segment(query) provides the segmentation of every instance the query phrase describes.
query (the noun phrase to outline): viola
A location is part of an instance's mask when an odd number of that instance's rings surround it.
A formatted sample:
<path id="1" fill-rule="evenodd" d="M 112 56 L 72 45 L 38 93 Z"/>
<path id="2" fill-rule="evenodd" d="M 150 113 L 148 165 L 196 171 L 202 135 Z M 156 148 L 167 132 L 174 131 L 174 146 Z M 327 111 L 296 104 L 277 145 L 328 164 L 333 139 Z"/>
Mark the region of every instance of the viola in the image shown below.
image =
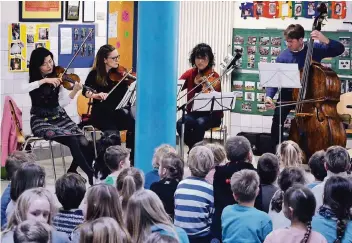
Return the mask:
<path id="1" fill-rule="evenodd" d="M 198 85 L 201 84 L 202 88 L 202 93 L 208 93 L 213 91 L 217 91 L 220 92 L 221 90 L 221 88 L 220 79 L 212 76 L 216 73 L 211 69 L 206 70 L 208 71 L 202 72 L 198 72 L 194 80 L 194 83 Z"/>

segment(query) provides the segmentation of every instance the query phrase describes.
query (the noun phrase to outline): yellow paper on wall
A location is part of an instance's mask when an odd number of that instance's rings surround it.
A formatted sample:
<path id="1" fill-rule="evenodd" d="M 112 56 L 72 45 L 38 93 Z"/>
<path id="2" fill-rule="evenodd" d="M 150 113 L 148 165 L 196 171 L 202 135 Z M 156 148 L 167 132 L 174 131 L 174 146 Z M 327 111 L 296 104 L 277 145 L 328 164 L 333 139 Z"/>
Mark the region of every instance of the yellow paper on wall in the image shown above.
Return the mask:
<path id="1" fill-rule="evenodd" d="M 292 17 L 292 1 L 279 1 L 279 15 L 283 20 L 286 17 Z"/>

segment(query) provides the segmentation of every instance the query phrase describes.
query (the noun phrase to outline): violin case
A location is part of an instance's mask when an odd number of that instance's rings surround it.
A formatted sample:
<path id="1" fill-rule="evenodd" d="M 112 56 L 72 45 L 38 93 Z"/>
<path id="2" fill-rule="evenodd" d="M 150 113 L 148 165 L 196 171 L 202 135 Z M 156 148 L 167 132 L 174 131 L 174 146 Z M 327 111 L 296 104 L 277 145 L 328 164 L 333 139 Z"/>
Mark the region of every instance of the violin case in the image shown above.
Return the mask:
<path id="1" fill-rule="evenodd" d="M 269 133 L 263 133 L 245 132 L 241 132 L 236 135 L 238 136 L 243 136 L 247 138 L 251 144 L 252 150 L 254 155 L 259 156 L 260 156 L 265 153 L 275 153 L 276 152 L 272 143 L 271 138 L 271 134 Z"/>

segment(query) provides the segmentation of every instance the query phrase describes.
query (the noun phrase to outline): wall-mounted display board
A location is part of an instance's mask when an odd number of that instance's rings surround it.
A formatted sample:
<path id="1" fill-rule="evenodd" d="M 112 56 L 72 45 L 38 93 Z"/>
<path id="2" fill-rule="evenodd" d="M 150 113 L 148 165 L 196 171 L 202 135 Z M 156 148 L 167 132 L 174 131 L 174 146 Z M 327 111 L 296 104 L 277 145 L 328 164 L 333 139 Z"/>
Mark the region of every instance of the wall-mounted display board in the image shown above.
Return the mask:
<path id="1" fill-rule="evenodd" d="M 265 90 L 261 88 L 259 84 L 258 62 L 275 62 L 279 53 L 287 47 L 283 35 L 283 30 L 271 29 L 233 29 L 233 42 L 232 49 L 234 54 L 236 49 L 242 49 L 243 53 L 242 57 L 239 61 L 239 65 L 243 73 L 233 73 L 232 78 L 232 91 L 237 92 L 237 97 L 236 106 L 233 112 L 249 114 L 268 115 L 272 115 L 274 111 L 266 111 L 264 104 L 265 96 Z M 348 90 L 350 84 L 352 92 L 352 82 L 347 82 L 352 79 L 352 32 L 323 32 L 327 37 L 339 41 L 345 45 L 345 52 L 340 56 L 333 58 L 327 58 L 322 61 L 323 64 L 333 69 L 338 75 L 346 78 L 341 78 L 343 86 L 342 92 Z M 306 31 L 305 36 L 309 36 L 310 32 Z"/>

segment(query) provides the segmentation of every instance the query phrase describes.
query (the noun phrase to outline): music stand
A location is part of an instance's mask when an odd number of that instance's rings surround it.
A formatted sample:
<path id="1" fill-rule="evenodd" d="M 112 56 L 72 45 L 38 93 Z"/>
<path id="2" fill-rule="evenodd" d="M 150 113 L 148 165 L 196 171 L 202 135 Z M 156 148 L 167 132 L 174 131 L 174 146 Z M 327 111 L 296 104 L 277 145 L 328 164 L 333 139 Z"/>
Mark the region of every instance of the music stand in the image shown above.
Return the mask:
<path id="1" fill-rule="evenodd" d="M 300 75 L 297 63 L 259 63 L 258 65 L 259 73 L 259 77 L 261 86 L 264 87 L 278 88 L 280 100 L 279 105 L 279 121 L 280 119 L 279 128 L 279 143 L 281 143 L 282 130 L 281 113 L 281 108 L 282 104 L 281 99 L 281 92 L 282 88 L 301 88 Z"/>
<path id="2" fill-rule="evenodd" d="M 131 101 L 134 96 L 136 89 L 136 81 L 132 82 L 129 87 L 124 96 L 118 105 L 115 109 L 116 110 L 117 110 L 129 105 L 131 107 L 135 100 L 135 98 L 133 102 L 131 102 Z"/>

